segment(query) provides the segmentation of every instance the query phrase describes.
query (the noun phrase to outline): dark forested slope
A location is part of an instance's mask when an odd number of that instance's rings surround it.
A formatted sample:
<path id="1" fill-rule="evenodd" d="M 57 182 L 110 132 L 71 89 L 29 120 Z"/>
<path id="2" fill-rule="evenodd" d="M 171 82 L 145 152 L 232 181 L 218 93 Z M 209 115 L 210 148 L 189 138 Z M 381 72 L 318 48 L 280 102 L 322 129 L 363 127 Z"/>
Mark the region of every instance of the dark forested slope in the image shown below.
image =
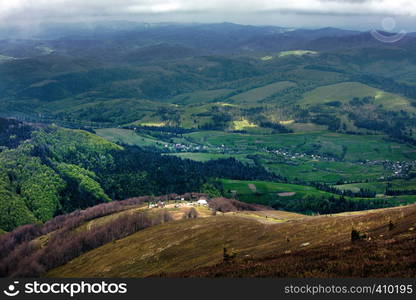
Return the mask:
<path id="1" fill-rule="evenodd" d="M 85 131 L 64 129 L 52 126 L 43 128 L 27 126 L 13 120 L 2 120 L 2 129 L 1 134 L 3 147 L 0 156 L 0 228 L 8 231 L 22 224 L 44 222 L 61 213 L 67 213 L 80 208 L 84 208 L 104 202 L 143 195 L 158 195 L 172 193 L 199 192 L 210 178 L 221 177 L 237 179 L 262 179 L 266 180 L 277 179 L 277 176 L 269 173 L 260 167 L 247 166 L 234 159 L 225 159 L 207 163 L 201 163 L 170 156 L 162 156 L 159 152 L 133 147 L 123 147 L 109 142 L 91 133 Z M 16 148 L 16 142 L 19 138 L 21 142 Z"/>

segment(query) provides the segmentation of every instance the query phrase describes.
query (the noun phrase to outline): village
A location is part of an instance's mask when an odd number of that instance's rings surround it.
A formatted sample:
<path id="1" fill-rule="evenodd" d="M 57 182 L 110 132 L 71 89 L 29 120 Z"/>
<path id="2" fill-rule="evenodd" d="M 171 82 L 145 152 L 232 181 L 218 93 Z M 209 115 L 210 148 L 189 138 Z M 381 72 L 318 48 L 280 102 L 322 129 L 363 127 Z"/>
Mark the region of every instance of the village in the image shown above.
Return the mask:
<path id="1" fill-rule="evenodd" d="M 233 155 L 246 153 L 241 149 L 237 149 L 223 144 L 216 146 L 210 146 L 191 142 L 187 143 L 176 143 L 172 141 L 169 143 L 160 143 L 166 153 L 201 153 L 224 154 Z M 326 155 L 322 153 L 309 153 L 297 151 L 296 152 L 281 148 L 274 149 L 268 148 L 264 148 L 261 150 L 265 153 L 275 155 L 287 161 L 309 160 L 317 162 L 341 162 L 344 160 L 334 156 Z M 370 160 L 365 160 L 355 162 L 364 166 L 382 166 L 386 171 L 390 171 L 392 173 L 388 177 L 403 178 L 408 177 L 414 167 L 416 167 L 416 161 L 402 161 L 380 160 Z M 379 180 L 384 180 L 386 177 L 382 176 Z"/>
<path id="2" fill-rule="evenodd" d="M 393 172 L 393 176 L 398 177 L 407 177 L 411 171 L 416 165 L 416 161 L 403 161 L 405 162 L 397 161 L 384 161 L 383 164 L 385 169 L 390 170 Z"/>
<path id="3" fill-rule="evenodd" d="M 173 144 L 164 144 L 165 151 L 173 153 L 189 152 L 202 153 L 207 153 L 234 154 L 238 154 L 245 153 L 240 150 L 233 149 L 228 147 L 224 144 L 214 147 L 209 147 L 205 145 L 191 144 L 185 144 L 179 143 Z M 334 157 L 327 156 L 320 154 L 311 154 L 296 152 L 292 152 L 285 149 L 275 149 L 271 150 L 266 148 L 262 149 L 265 153 L 271 153 L 282 157 L 289 160 L 306 159 L 310 159 L 316 161 L 323 161 L 334 162 L 338 160 Z"/>
<path id="4" fill-rule="evenodd" d="M 187 208 L 196 207 L 209 207 L 208 201 L 210 200 L 206 195 L 197 193 L 189 193 L 181 196 L 174 194 L 167 195 L 165 200 L 159 199 L 156 201 L 148 201 L 148 208 L 178 208 L 189 207 Z"/>
<path id="5" fill-rule="evenodd" d="M 358 164 L 369 166 L 382 165 L 384 169 L 392 172 L 392 176 L 402 178 L 407 177 L 410 172 L 416 165 L 416 161 L 408 161 L 372 160 L 359 161 Z M 184 152 L 207 153 L 236 154 L 241 153 L 241 151 L 237 151 L 224 145 L 216 147 L 209 147 L 205 145 L 167 144 L 164 147 L 171 152 Z M 272 150 L 264 148 L 263 152 L 276 155 L 288 160 L 293 161 L 302 159 L 325 162 L 336 162 L 341 160 L 334 157 L 326 156 L 322 154 L 313 154 L 298 152 L 292 152 L 285 149 L 274 149 Z"/>
<path id="6" fill-rule="evenodd" d="M 411 172 L 416 165 L 416 161 L 402 161 L 380 160 L 375 160 L 373 161 L 367 160 L 363 161 L 360 161 L 359 164 L 361 165 L 370 166 L 374 166 L 378 165 L 383 166 L 383 168 L 387 171 L 388 171 L 392 172 L 391 176 L 393 177 L 404 178 L 408 177 Z M 384 177 L 380 179 L 385 179 Z"/>
<path id="7" fill-rule="evenodd" d="M 296 152 L 294 153 L 284 149 L 273 149 L 275 150 L 264 149 L 265 152 L 275 154 L 289 160 L 306 159 L 310 159 L 316 161 L 326 161 L 333 162 L 337 161 L 337 159 L 333 157 L 326 156 L 317 154 L 311 154 Z"/>
<path id="8" fill-rule="evenodd" d="M 236 152 L 231 149 L 228 148 L 224 145 L 219 146 L 215 147 L 209 147 L 205 145 L 193 144 L 172 143 L 170 144 L 164 144 L 164 147 L 165 151 L 173 153 L 184 152 L 192 152 L 209 153 L 213 153 L 230 154 Z"/>

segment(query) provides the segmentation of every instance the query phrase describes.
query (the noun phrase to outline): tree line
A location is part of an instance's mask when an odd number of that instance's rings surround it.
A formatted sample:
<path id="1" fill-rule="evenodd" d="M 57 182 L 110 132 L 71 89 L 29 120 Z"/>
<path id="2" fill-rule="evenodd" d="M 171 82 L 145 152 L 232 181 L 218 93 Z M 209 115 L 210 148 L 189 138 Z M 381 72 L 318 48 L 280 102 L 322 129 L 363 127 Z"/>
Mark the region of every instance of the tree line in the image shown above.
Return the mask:
<path id="1" fill-rule="evenodd" d="M 9 232 L 18 226 L 30 223 L 45 222 L 57 215 L 69 213 L 73 211 L 106 202 L 147 195 L 162 195 L 174 193 L 202 192 L 206 183 L 212 178 L 225 178 L 241 180 L 278 180 L 278 176 L 267 171 L 262 166 L 249 166 L 233 158 L 204 162 L 198 162 L 165 155 L 156 150 L 127 146 L 122 147 L 111 143 L 91 133 L 49 126 L 44 128 L 36 128 L 31 132 L 30 141 L 20 145 L 15 149 L 0 152 L 0 228 Z"/>
<path id="2" fill-rule="evenodd" d="M 64 264 L 88 251 L 92 250 L 112 241 L 120 239 L 143 229 L 172 220 L 171 215 L 164 210 L 155 216 L 151 216 L 144 212 L 140 212 L 131 214 L 127 213 L 101 226 L 93 226 L 90 230 L 76 231 L 72 231 L 71 227 L 66 227 L 54 233 L 49 239 L 45 247 L 39 247 L 32 241 L 24 243 L 19 246 L 4 259 L 0 263 L 0 276 L 5 277 L 39 277 L 47 271 Z"/>
<path id="3" fill-rule="evenodd" d="M 308 214 L 331 214 L 340 213 L 348 211 L 358 211 L 391 207 L 398 205 L 398 202 L 382 199 L 351 200 L 343 196 L 336 197 L 338 196 L 319 197 L 309 196 L 303 199 L 301 199 L 288 201 L 283 199 L 274 200 L 271 206 L 276 209 Z"/>
<path id="4" fill-rule="evenodd" d="M 313 186 L 320 190 L 339 195 L 343 196 L 361 198 L 375 198 L 376 196 L 376 192 L 366 189 L 360 188 L 358 192 L 356 192 L 349 190 L 342 190 L 338 188 L 331 186 L 327 184 L 318 182 L 315 182 L 311 184 Z"/>

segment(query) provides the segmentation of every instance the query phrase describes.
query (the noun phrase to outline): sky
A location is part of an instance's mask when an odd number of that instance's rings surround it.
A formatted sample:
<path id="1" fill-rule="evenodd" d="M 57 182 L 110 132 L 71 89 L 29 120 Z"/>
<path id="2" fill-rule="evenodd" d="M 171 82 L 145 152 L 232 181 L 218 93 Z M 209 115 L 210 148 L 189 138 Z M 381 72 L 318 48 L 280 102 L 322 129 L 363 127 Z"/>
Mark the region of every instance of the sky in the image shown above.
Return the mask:
<path id="1" fill-rule="evenodd" d="M 265 25 L 274 25 L 288 27 L 318 28 L 327 26 L 362 30 L 379 29 L 388 24 L 388 29 L 394 27 L 392 31 L 408 30 L 416 31 L 416 1 L 412 0 L 271 0 L 108 0 L 0 0 L 0 28 L 13 25 L 24 27 L 30 27 L 40 23 L 57 22 L 80 22 L 100 20 L 125 20 L 143 22 L 198 22 L 203 23 L 232 22 L 242 24 Z"/>

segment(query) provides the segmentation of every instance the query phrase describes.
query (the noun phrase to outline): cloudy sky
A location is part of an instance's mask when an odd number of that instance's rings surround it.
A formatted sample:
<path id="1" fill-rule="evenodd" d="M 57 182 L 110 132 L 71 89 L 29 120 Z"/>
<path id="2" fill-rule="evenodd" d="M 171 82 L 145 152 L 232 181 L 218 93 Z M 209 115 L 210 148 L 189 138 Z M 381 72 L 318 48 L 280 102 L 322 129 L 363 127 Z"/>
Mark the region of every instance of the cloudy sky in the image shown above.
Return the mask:
<path id="1" fill-rule="evenodd" d="M 359 29 L 380 28 L 383 20 L 387 17 L 395 19 L 397 29 L 416 30 L 416 1 L 411 0 L 283 0 L 164 0 L 0 0 L 0 27 L 12 24 L 24 25 L 60 21 L 70 22 L 85 21 L 100 19 L 129 20 L 152 22 L 178 21 L 185 22 L 221 22 L 225 21 L 246 24 L 253 24 L 276 25 L 292 27 L 314 27 L 333 26 Z"/>

